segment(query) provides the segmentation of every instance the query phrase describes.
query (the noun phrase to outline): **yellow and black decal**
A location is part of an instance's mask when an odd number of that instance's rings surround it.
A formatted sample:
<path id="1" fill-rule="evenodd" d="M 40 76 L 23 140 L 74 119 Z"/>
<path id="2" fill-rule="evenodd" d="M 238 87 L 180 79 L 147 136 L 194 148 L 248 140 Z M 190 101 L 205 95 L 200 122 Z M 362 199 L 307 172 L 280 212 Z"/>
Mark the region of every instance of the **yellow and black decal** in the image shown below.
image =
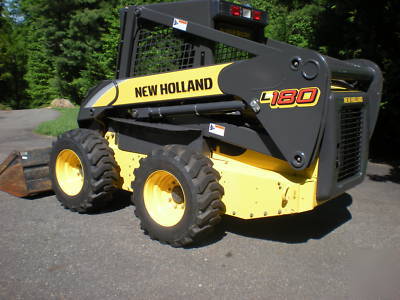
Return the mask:
<path id="1" fill-rule="evenodd" d="M 315 87 L 306 87 L 308 88 L 294 89 L 287 89 L 279 91 L 280 90 L 265 91 L 261 93 L 260 99 L 260 103 L 267 103 L 273 109 L 280 108 L 303 107 L 308 107 L 317 105 L 321 93 L 319 88 Z"/>
<path id="2" fill-rule="evenodd" d="M 206 96 L 223 95 L 218 83 L 218 78 L 221 71 L 231 63 L 219 65 L 190 69 L 180 71 L 165 73 L 122 80 L 115 82 L 118 84 L 110 84 L 98 92 L 86 105 L 86 107 L 97 107 L 113 105 L 122 105 L 156 101 L 160 101 L 199 97 Z"/>
<path id="3" fill-rule="evenodd" d="M 359 96 L 355 96 L 357 97 L 344 97 L 344 103 L 363 103 L 364 101 L 363 97 Z"/>
<path id="4" fill-rule="evenodd" d="M 162 96 L 170 94 L 182 93 L 191 92 L 204 91 L 212 89 L 214 84 L 213 80 L 210 76 L 206 78 L 203 78 L 191 80 L 184 80 L 175 82 L 163 83 L 152 85 L 141 86 L 135 87 L 135 98 L 142 98 L 156 96 Z"/>

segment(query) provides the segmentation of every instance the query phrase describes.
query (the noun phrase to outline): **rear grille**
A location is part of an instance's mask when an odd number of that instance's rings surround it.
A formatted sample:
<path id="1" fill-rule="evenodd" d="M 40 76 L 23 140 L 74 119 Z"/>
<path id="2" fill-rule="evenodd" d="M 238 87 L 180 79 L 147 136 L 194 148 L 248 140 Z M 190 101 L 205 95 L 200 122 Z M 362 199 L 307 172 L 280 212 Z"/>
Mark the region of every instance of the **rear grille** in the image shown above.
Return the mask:
<path id="1" fill-rule="evenodd" d="M 363 119 L 363 114 L 362 107 L 346 107 L 341 110 L 340 115 L 340 140 L 337 159 L 338 163 L 338 181 L 342 181 L 355 175 L 361 171 L 361 153 L 363 125 L 362 121 Z"/>

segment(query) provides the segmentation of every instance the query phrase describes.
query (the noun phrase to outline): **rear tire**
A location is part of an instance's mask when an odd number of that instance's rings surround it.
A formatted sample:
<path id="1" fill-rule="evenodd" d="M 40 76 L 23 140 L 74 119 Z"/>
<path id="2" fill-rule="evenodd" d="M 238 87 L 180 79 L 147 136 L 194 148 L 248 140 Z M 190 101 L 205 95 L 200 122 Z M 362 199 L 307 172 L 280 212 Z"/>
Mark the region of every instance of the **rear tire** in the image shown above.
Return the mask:
<path id="1" fill-rule="evenodd" d="M 221 199 L 224 193 L 223 187 L 218 182 L 220 177 L 217 171 L 212 168 L 212 162 L 204 156 L 191 150 L 187 146 L 169 145 L 161 149 L 156 150 L 150 155 L 140 161 L 140 167 L 134 170 L 135 179 L 132 184 L 134 192 L 132 200 L 135 206 L 135 213 L 141 222 L 141 227 L 151 238 L 176 247 L 184 246 L 199 240 L 211 232 L 216 224 L 220 222 L 221 216 L 225 211 L 225 207 Z"/>
<path id="2" fill-rule="evenodd" d="M 55 191 L 57 198 L 65 208 L 82 213 L 97 211 L 104 208 L 112 198 L 112 194 L 115 190 L 118 184 L 119 177 L 118 168 L 114 158 L 114 152 L 108 145 L 107 141 L 98 133 L 94 131 L 86 129 L 75 129 L 62 134 L 58 137 L 56 142 L 54 142 L 50 159 L 50 171 L 53 190 Z"/>

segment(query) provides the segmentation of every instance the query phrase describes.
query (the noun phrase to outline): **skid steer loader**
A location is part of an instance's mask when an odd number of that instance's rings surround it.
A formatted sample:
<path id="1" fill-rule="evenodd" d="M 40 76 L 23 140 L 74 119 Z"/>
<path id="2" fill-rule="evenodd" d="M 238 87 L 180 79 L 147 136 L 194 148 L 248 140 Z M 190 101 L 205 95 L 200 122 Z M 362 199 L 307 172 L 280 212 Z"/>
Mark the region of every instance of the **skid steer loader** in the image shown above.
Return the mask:
<path id="1" fill-rule="evenodd" d="M 190 0 L 179 2 L 127 7 L 121 10 L 121 35 L 115 80 L 106 80 L 91 90 L 81 106 L 78 121 L 80 128 L 62 134 L 53 145 L 50 161 L 50 174 L 53 190 L 64 207 L 82 213 L 100 209 L 112 200 L 114 191 L 121 189 L 131 192 L 136 214 L 145 233 L 153 239 L 178 247 L 199 241 L 212 230 L 224 214 L 244 219 L 250 219 L 298 213 L 311 210 L 360 183 L 365 176 L 369 142 L 377 119 L 382 87 L 382 77 L 379 67 L 370 61 L 360 59 L 343 61 L 264 37 L 264 29 L 268 22 L 268 13 L 250 7 L 218 0 Z"/>

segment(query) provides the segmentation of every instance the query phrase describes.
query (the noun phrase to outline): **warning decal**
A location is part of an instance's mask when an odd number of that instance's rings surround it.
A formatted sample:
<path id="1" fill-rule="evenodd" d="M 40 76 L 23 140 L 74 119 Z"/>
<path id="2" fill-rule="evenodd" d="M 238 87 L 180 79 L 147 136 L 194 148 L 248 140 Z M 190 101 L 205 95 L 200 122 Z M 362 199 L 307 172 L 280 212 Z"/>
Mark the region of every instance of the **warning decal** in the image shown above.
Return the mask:
<path id="1" fill-rule="evenodd" d="M 209 128 L 209 132 L 220 136 L 224 136 L 225 132 L 225 127 L 217 124 L 211 123 L 210 122 Z"/>
<path id="2" fill-rule="evenodd" d="M 188 23 L 187 21 L 175 18 L 174 19 L 173 24 L 173 28 L 180 29 L 178 30 L 186 31 Z"/>

